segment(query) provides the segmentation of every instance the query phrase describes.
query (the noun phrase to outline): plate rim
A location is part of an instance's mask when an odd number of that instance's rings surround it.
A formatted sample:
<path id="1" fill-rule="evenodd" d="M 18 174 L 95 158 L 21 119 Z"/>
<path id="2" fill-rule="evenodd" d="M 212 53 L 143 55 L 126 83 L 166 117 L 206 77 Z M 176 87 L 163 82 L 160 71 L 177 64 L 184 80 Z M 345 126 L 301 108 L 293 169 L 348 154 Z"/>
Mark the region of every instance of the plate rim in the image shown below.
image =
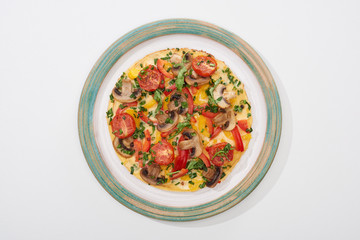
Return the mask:
<path id="1" fill-rule="evenodd" d="M 263 60 L 249 44 L 235 34 L 208 22 L 192 19 L 176 18 L 174 19 L 166 19 L 148 23 L 132 30 L 121 37 L 111 44 L 95 63 L 88 76 L 81 93 L 78 111 L 78 132 L 82 150 L 89 167 L 97 180 L 110 195 L 125 206 L 140 214 L 162 220 L 179 221 L 186 221 L 197 220 L 213 216 L 229 209 L 243 200 L 257 187 L 268 171 L 275 157 L 279 144 L 282 125 L 282 114 L 280 98 L 273 76 Z M 265 98 L 267 113 L 267 122 L 265 138 L 261 151 L 254 165 L 242 181 L 226 194 L 212 201 L 200 205 L 189 207 L 172 207 L 152 203 L 133 194 L 125 188 L 114 178 L 101 159 L 101 155 L 95 141 L 93 125 L 93 112 L 98 91 L 107 74 L 120 57 L 137 45 L 145 41 L 158 37 L 172 34 L 191 34 L 209 38 L 227 47 L 244 61 L 254 74 L 260 85 Z"/>

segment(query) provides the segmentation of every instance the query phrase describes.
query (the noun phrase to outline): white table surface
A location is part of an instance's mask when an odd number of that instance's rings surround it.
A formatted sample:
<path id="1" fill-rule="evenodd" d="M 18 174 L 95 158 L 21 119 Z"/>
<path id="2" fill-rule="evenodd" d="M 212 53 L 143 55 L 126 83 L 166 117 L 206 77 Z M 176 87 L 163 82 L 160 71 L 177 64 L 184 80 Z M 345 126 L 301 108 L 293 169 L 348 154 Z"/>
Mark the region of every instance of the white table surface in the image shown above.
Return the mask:
<path id="1" fill-rule="evenodd" d="M 357 151 L 360 147 L 360 78 L 358 73 L 360 50 L 360 1 L 232 1 L 165 1 L 161 2 L 139 1 L 20 1 L 2 0 L 0 7 L 0 239 L 185 239 L 189 238 L 222 239 L 360 239 L 360 158 Z M 178 17 L 194 18 L 214 23 L 235 33 L 247 41 L 264 56 L 278 75 L 277 82 L 283 105 L 283 133 L 279 150 L 272 167 L 262 182 L 250 196 L 229 211 L 205 220 L 181 223 L 160 221 L 145 217 L 126 208 L 111 197 L 99 184 L 89 169 L 80 146 L 77 127 L 78 102 L 84 82 L 92 66 L 110 44 L 135 27 L 155 20 Z"/>

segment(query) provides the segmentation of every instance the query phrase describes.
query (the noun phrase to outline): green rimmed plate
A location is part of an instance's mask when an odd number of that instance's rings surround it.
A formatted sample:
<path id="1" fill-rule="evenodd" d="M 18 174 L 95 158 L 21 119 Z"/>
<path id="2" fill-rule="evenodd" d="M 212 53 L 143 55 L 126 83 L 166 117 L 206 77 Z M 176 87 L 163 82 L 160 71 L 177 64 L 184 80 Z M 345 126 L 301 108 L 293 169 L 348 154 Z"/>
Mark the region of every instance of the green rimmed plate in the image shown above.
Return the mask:
<path id="1" fill-rule="evenodd" d="M 80 142 L 86 159 L 93 173 L 100 183 L 114 198 L 127 207 L 141 214 L 159 219 L 177 221 L 197 220 L 215 215 L 228 209 L 240 202 L 258 185 L 268 170 L 274 158 L 279 143 L 281 130 L 281 106 L 279 96 L 272 75 L 258 54 L 243 40 L 237 36 L 223 29 L 209 23 L 187 19 L 170 19 L 150 23 L 133 30 L 122 37 L 109 47 L 96 63 L 87 79 L 82 92 L 79 105 L 78 122 Z M 112 147 L 105 116 L 110 92 L 121 73 L 139 59 L 152 52 L 163 49 L 185 47 L 203 50 L 212 54 L 218 59 L 224 61 L 244 84 L 250 101 L 252 105 L 253 123 L 253 138 L 247 151 L 226 180 L 213 189 L 206 188 L 193 193 L 185 192 L 167 192 L 148 186 L 131 175 L 120 163 Z"/>

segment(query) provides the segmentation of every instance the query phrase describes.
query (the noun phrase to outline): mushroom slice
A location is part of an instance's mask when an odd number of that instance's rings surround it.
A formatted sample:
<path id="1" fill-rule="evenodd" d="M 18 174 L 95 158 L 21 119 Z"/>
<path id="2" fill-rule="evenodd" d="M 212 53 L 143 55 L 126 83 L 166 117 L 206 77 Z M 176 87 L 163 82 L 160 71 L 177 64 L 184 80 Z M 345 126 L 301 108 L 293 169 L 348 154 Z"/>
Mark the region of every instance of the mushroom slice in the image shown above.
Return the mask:
<path id="1" fill-rule="evenodd" d="M 135 152 L 134 145 L 134 140 L 132 136 L 131 136 L 124 139 L 120 139 L 116 137 L 115 138 L 113 142 L 113 145 L 116 151 L 122 156 L 126 158 L 130 158 Z"/>
<path id="2" fill-rule="evenodd" d="M 213 165 L 214 167 L 215 168 L 209 167 L 205 172 L 205 169 L 202 173 L 203 177 L 204 177 L 207 179 L 206 186 L 210 188 L 214 188 L 220 179 L 222 174 L 222 167 L 217 166 Z"/>
<path id="3" fill-rule="evenodd" d="M 184 137 L 185 140 L 181 141 L 179 144 L 179 148 L 183 150 L 186 150 L 191 149 L 190 156 L 190 157 L 195 158 L 193 157 L 198 157 L 202 154 L 203 148 L 203 147 L 200 136 L 199 135 L 195 130 L 191 129 L 185 129 L 183 133 L 182 133 Z"/>
<path id="4" fill-rule="evenodd" d="M 219 114 L 213 118 L 213 121 L 216 126 L 220 126 L 223 130 L 230 131 L 234 129 L 236 125 L 235 113 L 230 109 L 226 109 L 226 110 Z"/>
<path id="5" fill-rule="evenodd" d="M 180 70 L 180 68 L 179 63 L 180 65 L 183 61 L 183 57 L 180 55 L 176 53 L 175 54 L 174 53 L 170 59 L 170 62 L 175 65 L 176 65 L 176 67 L 174 66 L 172 67 L 172 71 L 175 77 L 176 76 L 177 76 Z M 184 59 L 185 59 L 184 66 L 188 69 L 190 69 L 193 56 L 188 52 L 187 54 L 186 52 Z"/>
<path id="6" fill-rule="evenodd" d="M 161 167 L 156 163 L 152 163 L 151 165 L 147 165 L 143 168 L 141 169 L 140 174 L 141 178 L 146 182 L 149 184 L 154 185 L 158 185 L 161 178 L 158 177 L 161 171 Z"/>
<path id="7" fill-rule="evenodd" d="M 214 95 L 214 99 L 217 100 L 220 98 L 222 99 L 216 104 L 221 108 L 227 108 L 231 106 L 230 101 L 231 99 L 235 97 L 235 93 L 233 91 L 229 91 L 227 90 L 225 85 L 221 84 L 220 84 L 216 86 L 213 93 Z"/>
<path id="8" fill-rule="evenodd" d="M 171 58 L 170 57 L 170 62 L 177 65 L 182 63 L 182 57 L 178 54 L 173 54 Z M 175 77 L 176 76 L 177 76 L 180 70 L 180 66 L 173 66 L 172 69 L 171 69 Z"/>
<path id="9" fill-rule="evenodd" d="M 190 75 L 185 77 L 185 82 L 191 86 L 197 84 L 199 86 L 207 84 L 211 80 L 210 77 L 202 77 L 197 74 L 196 73 L 193 69 L 190 70 L 191 74 Z"/>
<path id="10" fill-rule="evenodd" d="M 141 94 L 141 89 L 133 89 L 132 84 L 130 79 L 123 79 L 122 81 L 122 85 L 121 90 L 116 87 L 113 89 L 112 93 L 114 98 L 118 101 L 124 103 L 133 102 L 140 98 Z"/>
<path id="11" fill-rule="evenodd" d="M 187 106 L 185 109 L 182 105 L 182 101 L 183 102 L 187 103 L 187 100 L 184 94 L 177 91 L 175 91 L 171 94 L 170 99 L 168 106 L 169 111 L 177 111 L 178 114 L 186 114 L 188 110 Z"/>
<path id="12" fill-rule="evenodd" d="M 176 111 L 171 111 L 168 113 L 158 114 L 155 116 L 158 121 L 157 129 L 161 132 L 167 132 L 173 129 L 177 124 L 179 120 L 179 116 Z"/>
<path id="13" fill-rule="evenodd" d="M 188 71 L 191 67 L 191 66 L 193 58 L 190 52 L 187 52 L 185 55 L 184 60 L 185 58 L 185 62 L 184 65 L 187 69 Z"/>

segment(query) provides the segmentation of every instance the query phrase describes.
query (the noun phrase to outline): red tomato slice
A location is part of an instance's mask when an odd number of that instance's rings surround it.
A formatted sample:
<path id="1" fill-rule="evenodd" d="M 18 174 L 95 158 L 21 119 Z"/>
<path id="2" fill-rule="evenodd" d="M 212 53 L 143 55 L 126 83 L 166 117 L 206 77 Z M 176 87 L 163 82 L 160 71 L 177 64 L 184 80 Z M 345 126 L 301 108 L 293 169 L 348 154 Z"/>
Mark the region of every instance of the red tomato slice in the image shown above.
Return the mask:
<path id="1" fill-rule="evenodd" d="M 219 143 L 206 148 L 206 149 L 208 152 L 210 157 L 210 161 L 215 165 L 217 166 L 221 166 L 226 162 L 232 161 L 233 157 L 233 150 L 229 150 L 227 154 L 226 155 L 220 154 L 216 154 L 220 151 L 224 149 L 224 147 L 229 143 L 223 142 L 221 143 Z"/>
<path id="2" fill-rule="evenodd" d="M 152 150 L 152 155 L 155 156 L 155 162 L 158 164 L 163 165 L 167 165 L 171 163 L 173 161 L 174 157 L 174 150 L 171 144 L 166 141 L 161 141 L 157 143 L 151 148 Z"/>
<path id="3" fill-rule="evenodd" d="M 159 86 L 162 79 L 162 76 L 155 66 L 151 65 L 150 65 L 146 67 L 141 71 L 140 72 L 137 79 L 141 88 L 147 91 L 155 91 Z"/>
<path id="4" fill-rule="evenodd" d="M 244 131 L 246 131 L 248 128 L 248 122 L 245 118 L 245 120 L 239 120 L 238 122 L 238 126 Z"/>
<path id="5" fill-rule="evenodd" d="M 217 64 L 215 59 L 207 56 L 199 56 L 195 58 L 194 58 L 192 62 L 192 67 L 195 72 L 199 75 L 203 77 L 207 77 L 211 75 L 215 72 L 217 68 Z"/>
<path id="6" fill-rule="evenodd" d="M 166 71 L 164 68 L 165 61 L 161 59 L 158 59 L 157 62 L 157 67 L 160 72 L 166 77 L 172 79 L 174 78 L 174 75 L 171 73 Z"/>
<path id="7" fill-rule="evenodd" d="M 121 114 L 116 114 L 112 121 L 111 120 L 112 131 L 116 137 L 122 139 L 126 138 L 130 136 L 135 132 L 136 126 L 134 118 L 131 115 L 127 113 L 119 113 Z"/>

